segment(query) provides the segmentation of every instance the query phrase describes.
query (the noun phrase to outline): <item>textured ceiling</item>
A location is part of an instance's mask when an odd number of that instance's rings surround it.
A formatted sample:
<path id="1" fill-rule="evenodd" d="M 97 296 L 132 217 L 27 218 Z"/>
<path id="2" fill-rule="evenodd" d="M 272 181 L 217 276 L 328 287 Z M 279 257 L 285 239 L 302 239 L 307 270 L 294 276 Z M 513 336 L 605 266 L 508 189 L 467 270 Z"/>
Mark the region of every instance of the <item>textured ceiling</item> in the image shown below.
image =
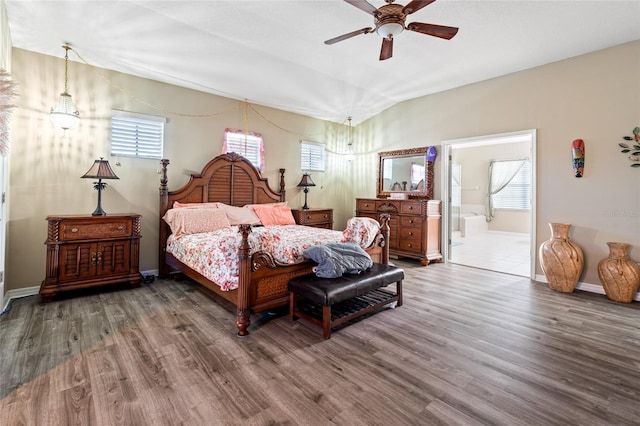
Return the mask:
<path id="1" fill-rule="evenodd" d="M 381 39 L 376 33 L 360 35 L 330 46 L 322 41 L 349 32 L 374 25 L 372 16 L 346 2 L 338 0 L 308 1 L 301 0 L 257 1 L 40 1 L 6 0 L 13 47 L 63 58 L 62 44 L 70 43 L 89 64 L 138 76 L 323 119 L 340 122 L 352 115 L 354 125 L 399 102 L 590 52 L 640 38 L 640 0 L 628 1 L 605 0 L 587 1 L 527 1 L 439 0 L 408 16 L 406 22 L 422 22 L 459 27 L 459 33 L 449 41 L 405 30 L 395 38 L 393 58 L 379 62 Z M 381 7 L 385 1 L 369 0 L 374 7 Z M 78 60 L 72 52 L 69 60 Z"/>

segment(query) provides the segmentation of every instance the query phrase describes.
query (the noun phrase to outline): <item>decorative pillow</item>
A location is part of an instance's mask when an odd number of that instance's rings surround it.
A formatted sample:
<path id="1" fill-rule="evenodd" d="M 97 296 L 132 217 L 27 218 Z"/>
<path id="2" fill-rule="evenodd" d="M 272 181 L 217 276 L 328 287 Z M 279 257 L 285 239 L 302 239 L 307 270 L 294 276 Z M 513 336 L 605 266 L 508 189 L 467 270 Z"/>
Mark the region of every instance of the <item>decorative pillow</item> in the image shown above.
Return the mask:
<path id="1" fill-rule="evenodd" d="M 288 204 L 287 200 L 283 202 L 270 203 L 258 204 L 247 204 L 244 206 L 242 207 L 247 208 L 251 208 L 251 209 L 255 206 L 287 206 Z"/>
<path id="2" fill-rule="evenodd" d="M 175 201 L 173 205 L 173 208 L 218 208 L 219 203 L 215 202 L 205 203 L 181 203 L 177 201 Z"/>
<path id="3" fill-rule="evenodd" d="M 357 274 L 370 268 L 374 264 L 369 255 L 358 245 L 354 243 L 331 243 L 323 245 L 315 245 L 308 248 L 304 251 L 304 257 L 314 261 L 319 264 L 315 272 L 318 277 L 325 278 L 336 278 L 341 276 L 345 273 L 352 274 Z"/>
<path id="4" fill-rule="evenodd" d="M 221 203 L 218 203 L 218 208 L 225 212 L 231 225 L 238 225 L 243 224 L 258 225 L 261 223 L 259 218 L 254 211 L 250 208 L 236 207 Z"/>
<path id="5" fill-rule="evenodd" d="M 343 241 L 348 242 L 354 242 L 358 244 L 362 247 L 368 247 L 373 243 L 380 228 L 380 225 L 378 221 L 372 218 L 364 217 L 353 217 L 348 220 L 346 229 L 343 232 Z"/>
<path id="6" fill-rule="evenodd" d="M 284 205 L 253 205 L 252 208 L 259 218 L 261 223 L 265 226 L 284 225 L 294 225 L 295 221 L 291 212 L 291 208 Z"/>
<path id="7" fill-rule="evenodd" d="M 212 232 L 230 226 L 226 213 L 220 209 L 204 208 L 205 209 L 189 208 L 179 208 L 177 209 L 171 209 L 167 211 L 163 218 L 169 225 L 174 235 L 178 238 L 184 235 L 208 232 Z"/>

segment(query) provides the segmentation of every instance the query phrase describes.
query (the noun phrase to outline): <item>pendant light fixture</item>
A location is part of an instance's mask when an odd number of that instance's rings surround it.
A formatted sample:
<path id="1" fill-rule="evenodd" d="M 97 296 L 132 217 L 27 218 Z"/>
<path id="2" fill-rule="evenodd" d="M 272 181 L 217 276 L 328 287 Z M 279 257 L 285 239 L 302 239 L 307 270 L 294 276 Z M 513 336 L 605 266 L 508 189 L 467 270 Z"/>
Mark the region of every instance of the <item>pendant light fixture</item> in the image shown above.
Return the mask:
<path id="1" fill-rule="evenodd" d="M 74 127 L 79 122 L 79 114 L 74 104 L 71 96 L 68 92 L 68 52 L 71 48 L 67 45 L 64 45 L 65 53 L 64 87 L 64 92 L 60 94 L 57 106 L 51 109 L 51 119 L 55 125 L 65 130 Z"/>
<path id="2" fill-rule="evenodd" d="M 353 161 L 355 157 L 352 144 L 353 144 L 352 135 L 352 127 L 351 120 L 352 122 L 352 117 L 347 117 L 348 123 L 348 141 L 346 158 L 349 162 Z"/>

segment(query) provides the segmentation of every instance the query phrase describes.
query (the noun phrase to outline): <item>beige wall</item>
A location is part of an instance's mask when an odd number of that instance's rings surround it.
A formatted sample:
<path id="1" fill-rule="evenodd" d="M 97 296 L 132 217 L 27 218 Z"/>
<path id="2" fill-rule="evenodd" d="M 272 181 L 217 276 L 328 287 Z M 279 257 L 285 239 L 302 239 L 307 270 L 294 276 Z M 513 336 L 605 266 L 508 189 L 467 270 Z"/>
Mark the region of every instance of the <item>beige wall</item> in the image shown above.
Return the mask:
<path id="1" fill-rule="evenodd" d="M 532 129 L 537 129 L 537 224 L 536 247 L 550 237 L 548 222 L 572 223 L 571 238 L 584 249 L 585 268 L 580 280 L 586 283 L 598 284 L 597 263 L 608 254 L 607 241 L 622 241 L 632 244 L 631 257 L 640 261 L 640 170 L 631 168 L 628 158 L 619 152 L 617 144 L 640 123 L 640 40 L 589 54 L 401 103 L 358 126 L 358 134 L 366 139 L 368 149 L 375 150 L 385 143 L 407 147 L 439 145 L 442 141 Z M 574 177 L 571 166 L 571 141 L 577 138 L 584 138 L 586 146 L 585 176 L 579 179 Z M 360 195 L 372 195 L 375 186 L 363 182 L 355 190 Z M 358 171 L 364 179 L 375 175 L 375 163 L 369 163 L 367 169 Z M 436 197 L 440 197 L 440 182 L 436 182 Z M 440 177 L 438 160 L 435 174 Z M 536 274 L 543 274 L 538 265 Z"/>
<path id="2" fill-rule="evenodd" d="M 69 90 L 81 115 L 79 126 L 66 132 L 53 127 L 48 114 L 63 88 L 64 51 L 61 47 L 59 58 L 13 48 L 14 77 L 21 83 L 21 95 L 14 115 L 11 154 L 11 194 L 7 267 L 7 290 L 39 286 L 45 275 L 46 216 L 53 214 L 89 214 L 96 208 L 97 196 L 90 180 L 80 178 L 98 157 L 106 157 L 120 180 L 109 181 L 102 197 L 102 206 L 107 213 L 133 212 L 142 214 L 141 271 L 157 269 L 159 175 L 157 161 L 109 157 L 109 127 L 111 110 L 116 109 L 167 116 L 164 157 L 169 159 L 169 189 L 177 189 L 186 183 L 190 173 L 199 173 L 208 160 L 221 153 L 223 132 L 226 127 L 244 129 L 245 102 L 233 100 L 127 75 L 98 69 L 76 62 L 69 63 Z M 335 207 L 335 228 L 341 230 L 352 213 L 343 207 L 350 196 L 347 164 L 338 153 L 346 151 L 346 126 L 254 105 L 260 115 L 247 108 L 249 130 L 262 133 L 266 146 L 265 175 L 277 190 L 279 168 L 285 168 L 287 199 L 292 207 L 303 206 L 303 194 L 296 186 L 301 176 L 299 145 L 301 139 L 327 143 L 328 157 L 326 173 L 311 173 L 317 186 L 309 190 L 310 207 Z M 126 89 L 137 98 L 158 108 L 149 107 L 115 88 L 108 81 Z M 184 117 L 170 112 L 192 115 L 212 113 L 206 118 Z"/>
<path id="3" fill-rule="evenodd" d="M 596 270 L 598 261 L 607 255 L 606 241 L 625 241 L 633 245 L 631 256 L 640 260 L 640 170 L 629 168 L 630 161 L 616 149 L 618 141 L 640 122 L 640 42 L 636 42 L 398 104 L 355 128 L 354 141 L 355 160 L 349 164 L 339 155 L 346 151 L 345 127 L 269 108 L 257 107 L 269 121 L 249 111 L 249 129 L 263 133 L 267 146 L 267 177 L 274 181 L 279 167 L 287 168 L 287 198 L 293 206 L 303 205 L 302 193 L 295 187 L 301 175 L 297 149 L 300 138 L 328 143 L 327 172 L 311 174 L 317 185 L 308 193 L 311 207 L 335 207 L 337 230 L 355 210 L 355 197 L 375 197 L 378 151 L 435 145 L 447 140 L 531 129 L 538 129 L 538 197 L 536 246 L 549 238 L 548 222 L 573 223 L 571 238 L 584 248 L 586 263 L 582 282 L 599 283 Z M 164 156 L 171 159 L 169 187 L 174 190 L 186 182 L 188 172 L 198 172 L 208 159 L 220 153 L 224 127 L 244 128 L 244 103 L 117 73 L 102 71 L 110 80 L 130 90 L 137 97 L 165 109 L 191 114 L 220 113 L 207 118 L 191 118 L 161 113 L 134 100 L 109 85 L 90 67 L 74 62 L 70 66 L 70 91 L 82 116 L 79 128 L 64 133 L 51 125 L 48 114 L 63 86 L 63 50 L 59 58 L 13 49 L 13 74 L 21 84 L 21 95 L 12 126 L 9 235 L 7 254 L 7 290 L 39 285 L 44 276 L 46 225 L 47 214 L 90 213 L 95 208 L 96 195 L 89 182 L 79 178 L 100 155 L 116 163 L 108 154 L 108 127 L 111 108 L 168 116 Z M 144 216 L 141 267 L 145 271 L 157 268 L 157 161 L 120 158 L 121 167 L 113 167 L 121 180 L 111 182 L 103 197 L 103 206 L 107 212 L 138 212 Z M 573 178 L 569 143 L 577 137 L 585 139 L 587 152 L 585 176 L 580 179 Z M 436 197 L 440 197 L 440 157 L 436 162 Z"/>

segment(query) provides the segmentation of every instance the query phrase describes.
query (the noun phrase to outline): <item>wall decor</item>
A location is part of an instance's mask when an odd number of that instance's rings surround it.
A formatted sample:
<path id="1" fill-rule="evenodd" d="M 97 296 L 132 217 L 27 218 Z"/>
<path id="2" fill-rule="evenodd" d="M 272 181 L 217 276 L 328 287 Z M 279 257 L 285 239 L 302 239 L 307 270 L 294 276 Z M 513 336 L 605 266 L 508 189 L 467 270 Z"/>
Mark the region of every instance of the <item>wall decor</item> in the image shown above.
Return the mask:
<path id="1" fill-rule="evenodd" d="M 18 94 L 15 90 L 17 83 L 10 79 L 10 75 L 4 69 L 0 68 L 0 155 L 4 156 L 8 154 L 9 148 L 9 127 L 12 109 L 16 106 L 11 103 L 13 97 Z"/>
<path id="2" fill-rule="evenodd" d="M 637 168 L 640 167 L 640 127 L 635 127 L 632 132 L 634 136 L 624 136 L 623 139 L 627 141 L 632 141 L 631 145 L 624 143 L 618 143 L 619 147 L 622 148 L 621 152 L 625 154 L 630 154 L 628 158 L 632 161 L 631 167 Z"/>
<path id="3" fill-rule="evenodd" d="M 581 139 L 576 139 L 571 143 L 572 150 L 573 168 L 575 177 L 578 178 L 582 177 L 584 172 L 585 150 L 584 141 Z"/>

